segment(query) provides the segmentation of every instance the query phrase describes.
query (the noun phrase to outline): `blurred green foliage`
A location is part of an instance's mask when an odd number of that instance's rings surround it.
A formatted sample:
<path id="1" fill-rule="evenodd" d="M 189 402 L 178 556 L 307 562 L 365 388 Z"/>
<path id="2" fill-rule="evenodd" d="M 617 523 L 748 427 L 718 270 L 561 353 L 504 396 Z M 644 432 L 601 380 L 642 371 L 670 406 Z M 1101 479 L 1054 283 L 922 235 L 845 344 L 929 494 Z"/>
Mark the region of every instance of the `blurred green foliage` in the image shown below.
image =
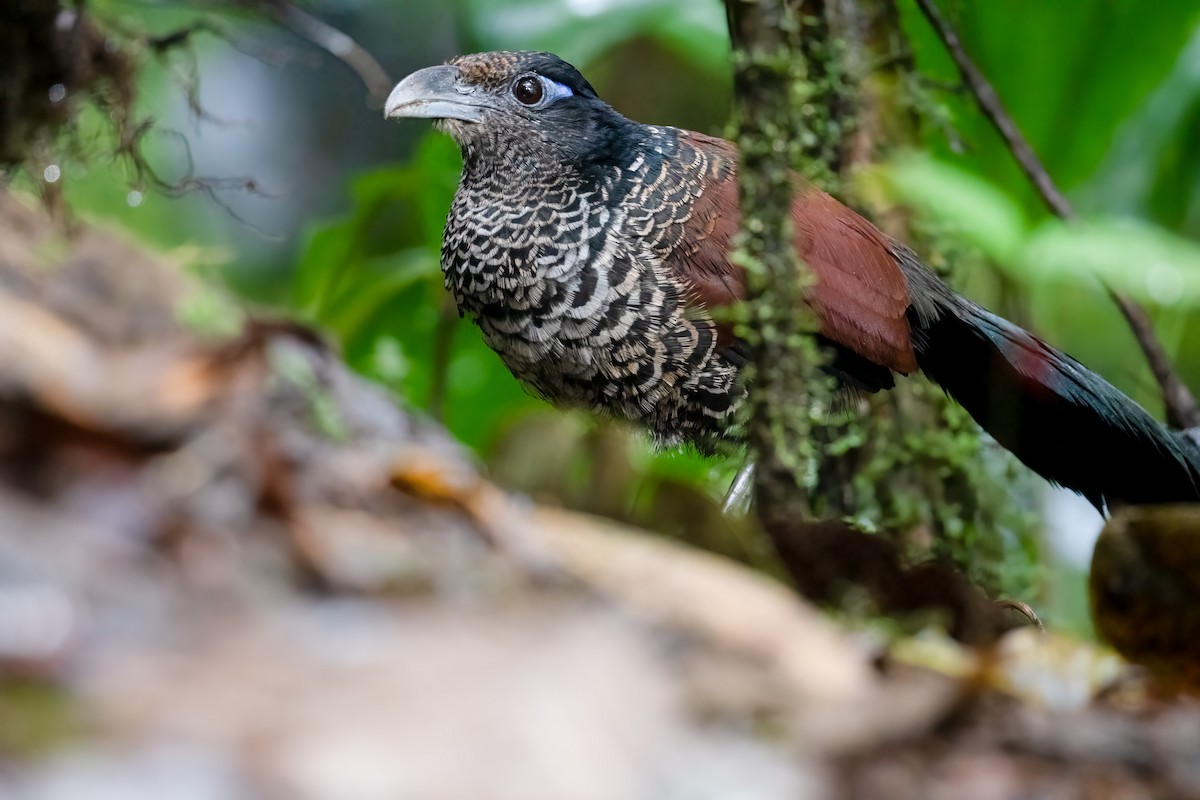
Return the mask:
<path id="1" fill-rule="evenodd" d="M 1088 222 L 1077 231 L 1049 223 L 1042 202 L 967 93 L 931 88 L 957 84 L 954 65 L 911 0 L 898 3 L 919 71 L 930 81 L 930 107 L 923 159 L 905 162 L 896 178 L 902 194 L 967 236 L 1019 287 L 1024 315 L 1042 335 L 1098 370 L 1149 408 L 1161 408 L 1156 386 L 1122 318 L 1101 290 L 1096 274 L 1149 302 L 1169 351 L 1189 386 L 1200 386 L 1200 316 L 1183 308 L 1195 304 L 1200 232 L 1200 5 L 1189 0 L 1167 0 L 1152 4 L 1129 0 L 1044 2 L 1028 0 L 944 4 L 966 45 L 1054 179 Z M 998 302 L 994 293 L 980 297 L 986 304 Z"/>
<path id="2" fill-rule="evenodd" d="M 1032 228 L 1014 197 L 1003 193 L 995 184 L 962 167 L 916 154 L 896 159 L 883 173 L 896 199 L 935 218 L 955 232 L 962 242 L 974 246 L 993 264 L 1033 291 L 1052 292 L 1098 280 L 1143 302 L 1168 307 L 1194 308 L 1200 304 L 1200 245 L 1164 227 L 1136 217 L 1097 216 L 1081 222 L 1068 223 L 1048 218 Z"/>
<path id="3" fill-rule="evenodd" d="M 460 159 L 456 147 L 447 137 L 431 134 L 423 139 L 409 164 L 382 168 L 356 177 L 350 185 L 354 208 L 346 218 L 313 229 L 296 270 L 291 304 L 307 318 L 332 332 L 341 343 L 350 364 L 393 389 L 414 406 L 434 410 L 464 442 L 482 451 L 504 424 L 537 405 L 520 387 L 445 297 L 439 264 L 441 230 L 457 182 Z"/>
<path id="4" fill-rule="evenodd" d="M 730 47 L 723 10 L 720 2 L 688 2 L 684 0 L 489 0 L 461 0 L 464 40 L 478 49 L 522 49 L 545 50 L 562 54 L 577 63 L 591 63 L 602 58 L 613 49 L 634 40 L 650 40 L 667 49 L 683 60 L 714 76 L 727 75 Z"/>

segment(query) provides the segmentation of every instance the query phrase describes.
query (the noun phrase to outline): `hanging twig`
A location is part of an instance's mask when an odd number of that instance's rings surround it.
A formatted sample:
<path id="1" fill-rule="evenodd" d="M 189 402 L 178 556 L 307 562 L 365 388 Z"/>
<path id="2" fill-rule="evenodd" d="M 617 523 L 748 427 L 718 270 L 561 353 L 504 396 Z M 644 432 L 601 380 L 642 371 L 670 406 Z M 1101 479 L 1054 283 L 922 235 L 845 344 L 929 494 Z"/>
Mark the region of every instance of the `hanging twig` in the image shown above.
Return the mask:
<path id="1" fill-rule="evenodd" d="M 348 35 L 338 29 L 298 8 L 290 2 L 272 0 L 264 4 L 278 23 L 299 37 L 324 50 L 350 67 L 366 87 L 370 105 L 375 108 L 381 108 L 395 82 L 374 56 Z"/>
<path id="2" fill-rule="evenodd" d="M 954 61 L 962 77 L 984 114 L 1000 135 L 1022 170 L 1038 191 L 1048 208 L 1059 218 L 1070 220 L 1076 216 L 1073 208 L 1058 188 L 1033 150 L 1006 110 L 995 90 L 967 53 L 952 26 L 942 15 L 934 0 L 916 0 L 917 4 Z M 1106 290 L 1123 314 L 1143 351 L 1159 385 L 1169 423 L 1176 427 L 1187 428 L 1200 426 L 1200 411 L 1194 396 L 1175 371 L 1169 357 L 1157 337 L 1147 312 L 1138 302 L 1106 285 Z"/>

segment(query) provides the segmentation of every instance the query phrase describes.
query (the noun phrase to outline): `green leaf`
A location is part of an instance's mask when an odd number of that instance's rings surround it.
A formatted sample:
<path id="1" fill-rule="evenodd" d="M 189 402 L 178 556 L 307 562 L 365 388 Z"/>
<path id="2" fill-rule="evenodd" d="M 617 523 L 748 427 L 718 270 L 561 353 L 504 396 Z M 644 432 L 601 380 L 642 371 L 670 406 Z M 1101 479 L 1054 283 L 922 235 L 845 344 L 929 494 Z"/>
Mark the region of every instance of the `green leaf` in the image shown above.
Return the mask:
<path id="1" fill-rule="evenodd" d="M 941 6 L 957 30 L 968 53 L 992 83 L 1000 99 L 1060 187 L 1069 192 L 1087 181 L 1104 158 L 1117 132 L 1172 69 L 1200 20 L 1200 5 L 1193 0 L 1162 0 L 1150 6 L 1142 0 L 1006 0 L 1002 2 L 942 2 Z M 984 176 L 1018 199 L 1027 214 L 1045 214 L 1044 206 L 968 92 L 937 93 L 953 122 L 956 138 L 933 134 L 928 141 L 942 156 L 955 155 L 968 168 Z M 901 0 L 897 6 L 920 72 L 941 82 L 959 83 L 960 77 L 913 0 Z"/>
<path id="2" fill-rule="evenodd" d="M 1133 219 L 1101 219 L 1071 224 L 1054 221 L 1045 223 L 1032 236 L 1018 259 L 1002 264 L 1012 274 L 1026 283 L 1092 281 L 1098 278 L 1109 286 L 1144 301 L 1163 306 L 1185 305 L 1194 307 L 1200 304 L 1200 246 L 1153 224 Z"/>
<path id="3" fill-rule="evenodd" d="M 885 168 L 883 176 L 894 197 L 947 225 L 994 260 L 1004 262 L 1010 260 L 1018 251 L 1026 235 L 1026 221 L 1017 203 L 996 186 L 980 176 L 950 163 L 913 153 L 898 158 Z"/>

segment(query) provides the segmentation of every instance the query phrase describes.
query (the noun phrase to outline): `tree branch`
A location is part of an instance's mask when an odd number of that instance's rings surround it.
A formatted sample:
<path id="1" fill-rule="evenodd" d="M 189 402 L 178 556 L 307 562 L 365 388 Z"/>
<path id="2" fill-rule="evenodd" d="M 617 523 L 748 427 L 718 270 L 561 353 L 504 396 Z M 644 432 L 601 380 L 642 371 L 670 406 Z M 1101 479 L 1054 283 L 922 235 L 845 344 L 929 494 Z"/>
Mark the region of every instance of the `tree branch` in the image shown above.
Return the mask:
<path id="1" fill-rule="evenodd" d="M 995 90 L 967 53 L 952 26 L 941 13 L 934 0 L 915 0 L 922 12 L 953 59 L 962 77 L 984 114 L 1000 135 L 1022 170 L 1037 190 L 1050 211 L 1063 220 L 1075 219 L 1075 212 L 1008 113 Z M 1176 427 L 1187 428 L 1200 426 L 1200 410 L 1194 396 L 1175 371 L 1167 354 L 1155 334 L 1149 316 L 1143 307 L 1130 297 L 1105 285 L 1106 290 L 1121 311 L 1141 347 L 1160 388 L 1169 423 Z"/>
<path id="2" fill-rule="evenodd" d="M 374 108 L 382 108 L 388 94 L 394 85 L 394 81 L 371 53 L 342 31 L 298 8 L 288 0 L 267 0 L 263 5 L 276 22 L 296 35 L 340 60 L 354 72 L 367 89 L 369 104 Z"/>

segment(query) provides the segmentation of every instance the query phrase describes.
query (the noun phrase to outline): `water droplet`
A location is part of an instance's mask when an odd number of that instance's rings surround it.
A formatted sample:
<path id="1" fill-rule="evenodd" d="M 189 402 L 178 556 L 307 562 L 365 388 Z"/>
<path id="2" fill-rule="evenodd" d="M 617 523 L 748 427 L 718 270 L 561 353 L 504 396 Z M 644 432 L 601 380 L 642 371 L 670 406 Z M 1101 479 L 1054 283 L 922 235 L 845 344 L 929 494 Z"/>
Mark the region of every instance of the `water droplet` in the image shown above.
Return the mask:
<path id="1" fill-rule="evenodd" d="M 136 208 L 142 204 L 144 200 L 143 194 L 137 190 L 131 190 L 127 195 L 126 201 L 128 206 Z"/>
<path id="2" fill-rule="evenodd" d="M 67 92 L 65 85 L 61 83 L 57 83 L 50 87 L 48 94 L 49 98 L 52 103 L 58 103 L 65 99 Z"/>
<path id="3" fill-rule="evenodd" d="M 61 176 L 61 170 L 59 166 L 55 164 L 51 164 L 44 169 L 43 176 L 46 182 L 51 183 L 58 181 Z"/>

